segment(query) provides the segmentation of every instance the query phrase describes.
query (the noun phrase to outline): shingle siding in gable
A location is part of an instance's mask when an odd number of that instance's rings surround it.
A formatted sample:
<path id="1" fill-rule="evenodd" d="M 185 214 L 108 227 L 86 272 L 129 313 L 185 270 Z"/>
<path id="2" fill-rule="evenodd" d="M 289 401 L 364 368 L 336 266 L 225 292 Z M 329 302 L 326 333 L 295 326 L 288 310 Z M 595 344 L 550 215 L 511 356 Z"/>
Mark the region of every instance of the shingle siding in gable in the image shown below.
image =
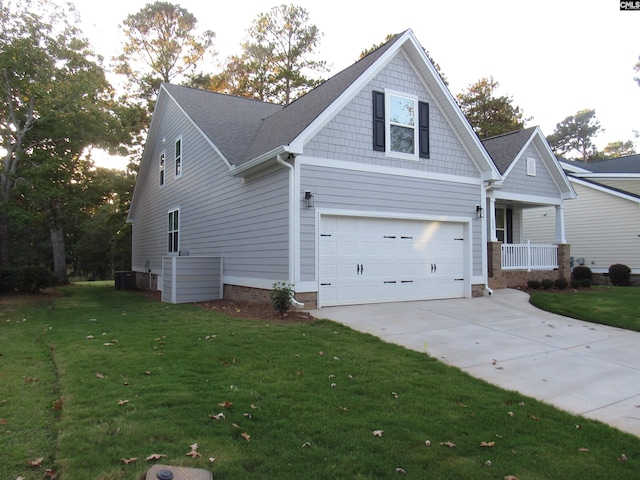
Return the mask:
<path id="1" fill-rule="evenodd" d="M 305 154 L 310 156 L 388 166 L 477 178 L 481 175 L 446 120 L 405 57 L 400 53 L 341 111 L 305 146 Z M 384 152 L 373 151 L 372 140 L 372 125 L 373 119 L 372 90 L 382 91 L 386 88 L 417 95 L 420 101 L 430 103 L 430 158 L 417 161 L 395 159 L 386 157 Z"/>
<path id="2" fill-rule="evenodd" d="M 549 171 L 541 160 L 541 156 L 533 145 L 529 145 L 513 167 L 505 181 L 501 191 L 529 195 L 535 195 L 543 197 L 557 198 L 560 196 L 560 192 L 553 180 Z M 531 157 L 536 159 L 536 176 L 531 176 L 527 175 L 527 157 Z"/>

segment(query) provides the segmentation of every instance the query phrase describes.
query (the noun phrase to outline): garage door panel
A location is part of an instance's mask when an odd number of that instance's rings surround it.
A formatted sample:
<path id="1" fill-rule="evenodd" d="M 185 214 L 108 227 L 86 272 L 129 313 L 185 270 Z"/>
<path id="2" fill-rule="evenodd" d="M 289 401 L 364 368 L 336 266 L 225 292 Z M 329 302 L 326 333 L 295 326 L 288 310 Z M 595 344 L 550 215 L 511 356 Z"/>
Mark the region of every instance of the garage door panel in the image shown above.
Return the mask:
<path id="1" fill-rule="evenodd" d="M 464 260 L 464 224 L 456 223 L 387 219 L 329 216 L 323 216 L 321 220 L 320 261 L 321 305 L 330 305 L 460 297 L 464 296 L 465 282 L 458 279 L 463 278 Z"/>

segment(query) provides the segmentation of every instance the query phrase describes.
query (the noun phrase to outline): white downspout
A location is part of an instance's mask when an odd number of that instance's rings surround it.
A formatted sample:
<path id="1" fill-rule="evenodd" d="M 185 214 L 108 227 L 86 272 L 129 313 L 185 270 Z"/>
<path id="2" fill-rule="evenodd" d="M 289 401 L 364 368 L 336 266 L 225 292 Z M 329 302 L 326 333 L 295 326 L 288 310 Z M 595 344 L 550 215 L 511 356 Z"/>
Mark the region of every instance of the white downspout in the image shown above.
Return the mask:
<path id="1" fill-rule="evenodd" d="M 294 284 L 296 277 L 295 246 L 295 233 L 297 227 L 295 205 L 296 198 L 294 172 L 294 167 L 283 159 L 281 153 L 276 156 L 277 163 L 285 167 L 289 170 L 289 252 L 289 272 L 290 278 Z M 304 308 L 304 303 L 299 302 L 294 298 L 295 292 L 291 297 L 291 304 L 296 308 Z"/>

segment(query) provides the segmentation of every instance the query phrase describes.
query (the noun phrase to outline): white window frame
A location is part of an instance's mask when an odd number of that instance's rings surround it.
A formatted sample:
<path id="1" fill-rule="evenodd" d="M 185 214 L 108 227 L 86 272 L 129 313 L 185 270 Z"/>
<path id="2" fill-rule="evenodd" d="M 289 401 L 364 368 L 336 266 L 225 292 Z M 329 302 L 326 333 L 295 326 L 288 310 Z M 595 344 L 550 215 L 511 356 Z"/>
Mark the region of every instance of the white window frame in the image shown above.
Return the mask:
<path id="1" fill-rule="evenodd" d="M 536 176 L 536 159 L 532 157 L 527 157 L 526 162 L 527 160 L 527 175 L 530 176 Z"/>
<path id="2" fill-rule="evenodd" d="M 159 181 L 160 186 L 164 186 L 166 181 L 166 152 L 164 151 L 160 153 L 159 160 Z"/>
<path id="3" fill-rule="evenodd" d="M 495 236 L 498 242 L 507 244 L 507 208 L 502 206 L 495 206 Z M 502 212 L 502 216 L 503 224 L 500 226 L 498 225 L 499 211 Z M 502 239 L 500 239 L 499 231 L 502 233 Z"/>
<path id="4" fill-rule="evenodd" d="M 392 90 L 385 89 L 385 135 L 386 155 L 390 157 L 401 159 L 419 161 L 419 100 L 417 96 L 412 95 Z M 413 103 L 414 113 L 413 117 L 414 125 L 412 126 L 401 124 L 391 122 L 391 105 L 392 97 L 397 97 L 402 99 L 411 101 Z M 406 128 L 413 128 L 413 154 L 391 150 L 391 126 L 396 125 Z"/>
<path id="5" fill-rule="evenodd" d="M 175 140 L 174 145 L 174 174 L 176 178 L 180 178 L 183 173 L 183 157 L 184 147 L 182 135 Z M 180 148 L 179 155 L 177 152 L 177 147 L 179 143 Z"/>
<path id="6" fill-rule="evenodd" d="M 176 207 L 168 210 L 168 215 L 166 218 L 167 234 L 166 238 L 167 244 L 166 243 L 168 254 L 171 255 L 179 255 L 180 239 L 180 208 Z M 176 222 L 172 220 L 172 215 L 174 215 L 177 214 L 177 228 L 172 228 Z"/>

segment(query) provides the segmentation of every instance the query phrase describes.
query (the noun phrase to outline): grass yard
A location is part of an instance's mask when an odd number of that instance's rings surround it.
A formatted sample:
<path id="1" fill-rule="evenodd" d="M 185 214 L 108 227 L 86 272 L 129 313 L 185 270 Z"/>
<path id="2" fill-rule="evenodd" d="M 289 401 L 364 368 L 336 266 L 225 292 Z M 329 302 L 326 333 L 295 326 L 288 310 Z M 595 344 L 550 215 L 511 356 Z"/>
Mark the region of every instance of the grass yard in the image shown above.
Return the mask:
<path id="1" fill-rule="evenodd" d="M 502 479 L 510 475 L 522 480 L 551 479 L 640 479 L 640 439 L 597 422 L 567 414 L 540 402 L 488 385 L 421 353 L 410 351 L 328 321 L 289 324 L 236 319 L 194 306 L 165 304 L 108 286 L 88 285 L 64 288 L 60 297 L 0 299 L 0 479 L 141 480 L 153 462 L 209 469 L 216 479 L 384 479 L 388 478 L 441 479 Z"/>
<path id="2" fill-rule="evenodd" d="M 570 317 L 640 332 L 640 289 L 632 287 L 594 287 L 589 289 L 571 292 L 535 291 L 530 292 L 530 300 L 532 304 L 541 309 Z"/>

